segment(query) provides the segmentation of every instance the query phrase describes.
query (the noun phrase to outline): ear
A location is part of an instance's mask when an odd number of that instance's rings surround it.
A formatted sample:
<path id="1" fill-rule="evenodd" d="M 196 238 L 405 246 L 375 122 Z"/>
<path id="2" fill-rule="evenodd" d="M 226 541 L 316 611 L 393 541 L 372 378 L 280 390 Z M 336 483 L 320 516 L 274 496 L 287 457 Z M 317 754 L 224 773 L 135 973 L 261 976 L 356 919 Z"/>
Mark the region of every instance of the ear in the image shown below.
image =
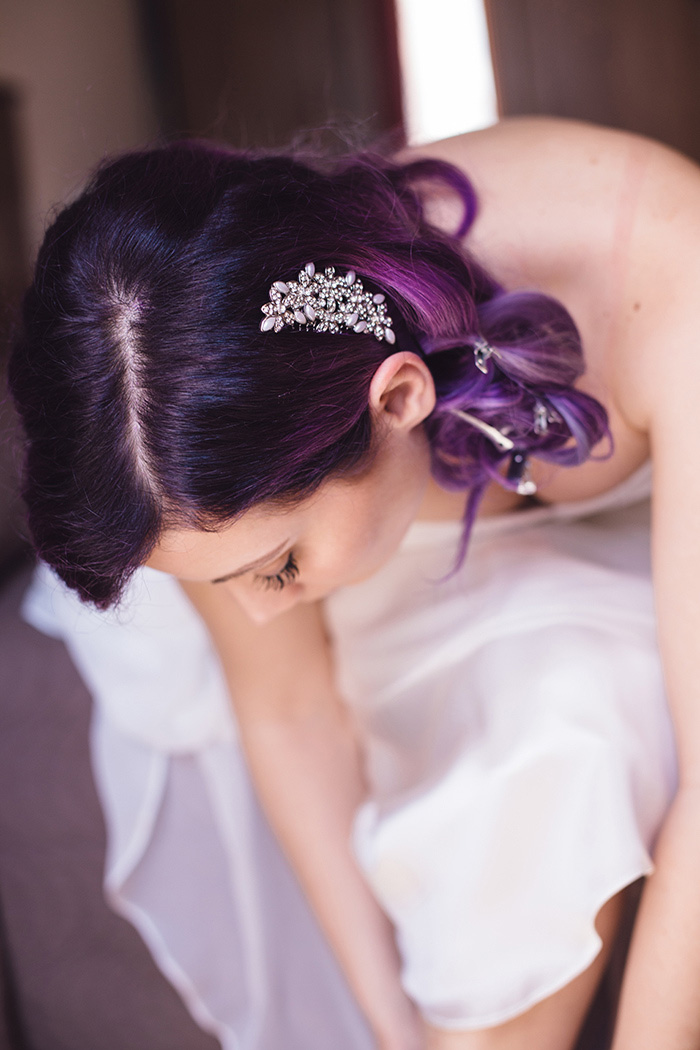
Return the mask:
<path id="1" fill-rule="evenodd" d="M 399 352 L 385 359 L 374 374 L 369 391 L 369 404 L 374 416 L 393 429 L 409 430 L 421 424 L 433 410 L 436 400 L 435 386 L 430 372 L 422 358 L 411 352 Z"/>

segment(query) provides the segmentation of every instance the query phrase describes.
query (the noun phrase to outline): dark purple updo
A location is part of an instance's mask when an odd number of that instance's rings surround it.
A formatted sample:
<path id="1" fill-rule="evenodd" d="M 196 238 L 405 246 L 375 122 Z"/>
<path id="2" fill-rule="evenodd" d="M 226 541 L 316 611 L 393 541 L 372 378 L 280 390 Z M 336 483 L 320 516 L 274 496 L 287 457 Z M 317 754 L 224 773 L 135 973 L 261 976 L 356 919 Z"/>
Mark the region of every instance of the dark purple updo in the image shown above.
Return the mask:
<path id="1" fill-rule="evenodd" d="M 574 321 L 558 302 L 536 293 L 506 293 L 460 246 L 477 210 L 472 186 L 458 170 L 443 162 L 423 160 L 402 166 L 367 154 L 322 166 L 290 157 L 241 154 L 199 143 L 183 143 L 123 156 L 101 168 L 81 197 L 62 211 L 46 235 L 25 304 L 23 330 L 11 360 L 9 381 L 28 436 L 24 489 L 36 551 L 84 598 L 104 608 L 117 600 L 129 575 L 145 561 L 166 526 L 219 527 L 260 501 L 292 501 L 309 495 L 326 479 L 362 469 L 373 449 L 367 398 L 371 377 L 383 358 L 399 349 L 421 349 L 436 380 L 439 404 L 427 423 L 436 478 L 447 487 L 470 490 L 467 531 L 484 487 L 493 476 L 502 480 L 504 455 L 485 436 L 449 411 L 457 406 L 508 432 L 519 449 L 558 463 L 580 463 L 607 432 L 606 413 L 596 401 L 571 387 L 585 366 Z M 339 335 L 287 328 L 277 334 L 260 332 L 261 309 L 272 281 L 293 278 L 308 261 L 354 270 L 371 290 L 385 293 L 398 335 L 396 347 L 367 334 Z M 461 228 L 449 236 L 426 223 L 420 189 L 435 180 L 447 184 L 464 202 Z M 485 375 L 475 367 L 473 345 L 481 337 L 498 348 Z M 543 400 L 553 419 L 545 434 L 533 429 L 533 413 Z"/>

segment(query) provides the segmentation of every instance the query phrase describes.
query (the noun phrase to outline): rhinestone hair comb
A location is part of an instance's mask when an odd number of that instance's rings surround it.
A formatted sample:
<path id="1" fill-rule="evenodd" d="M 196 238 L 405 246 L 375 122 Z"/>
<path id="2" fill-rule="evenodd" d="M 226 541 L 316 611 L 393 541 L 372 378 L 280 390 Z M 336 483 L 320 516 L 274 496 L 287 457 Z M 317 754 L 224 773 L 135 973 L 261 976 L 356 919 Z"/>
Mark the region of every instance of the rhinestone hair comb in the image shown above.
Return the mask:
<path id="1" fill-rule="evenodd" d="M 357 333 L 367 332 L 391 344 L 395 343 L 392 318 L 388 315 L 384 294 L 365 291 L 361 281 L 351 269 L 343 276 L 337 275 L 334 266 L 327 266 L 323 273 L 317 272 L 314 263 L 307 263 L 296 281 L 275 281 L 269 290 L 270 300 L 261 309 L 265 316 L 260 324 L 261 331 L 280 331 L 287 325 L 311 328 L 318 332 L 340 333 L 350 331 Z"/>

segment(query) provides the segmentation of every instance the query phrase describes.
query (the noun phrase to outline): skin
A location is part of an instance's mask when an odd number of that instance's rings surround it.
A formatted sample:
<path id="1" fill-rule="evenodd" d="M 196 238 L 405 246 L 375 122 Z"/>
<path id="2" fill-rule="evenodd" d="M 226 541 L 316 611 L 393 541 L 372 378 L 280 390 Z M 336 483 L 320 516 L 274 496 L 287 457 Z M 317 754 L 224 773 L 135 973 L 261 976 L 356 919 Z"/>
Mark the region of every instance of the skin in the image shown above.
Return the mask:
<path id="1" fill-rule="evenodd" d="M 410 523 L 417 517 L 430 485 L 428 444 L 420 426 L 436 401 L 431 375 L 417 354 L 397 353 L 384 362 L 373 379 L 371 394 L 380 446 L 370 468 L 354 479 L 328 481 L 311 497 L 285 510 L 264 505 L 252 509 L 230 526 L 216 533 L 174 529 L 166 534 L 148 563 L 185 581 L 222 581 L 214 585 L 228 591 L 254 623 L 262 624 L 302 603 L 317 602 L 341 586 L 358 581 L 373 573 L 393 553 Z M 291 552 L 300 570 L 298 578 L 283 570 Z M 255 568 L 240 572 L 253 563 Z"/>
<path id="2" fill-rule="evenodd" d="M 607 407 L 615 444 L 612 457 L 567 470 L 533 463 L 539 498 L 552 502 L 585 499 L 614 487 L 654 454 L 653 567 L 661 651 L 678 744 L 680 787 L 656 848 L 656 870 L 645 889 L 627 968 L 613 1050 L 695 1050 L 700 1044 L 700 900 L 696 891 L 700 862 L 700 583 L 700 480 L 692 451 L 700 446 L 697 261 L 700 256 L 700 174 L 695 166 L 668 149 L 627 134 L 560 121 L 522 119 L 424 148 L 423 153 L 452 161 L 471 175 L 482 207 L 467 245 L 507 288 L 534 288 L 556 296 L 571 311 L 583 338 L 588 371 L 579 384 Z M 353 873 L 342 843 L 361 791 L 357 760 L 338 743 L 336 767 L 324 781 L 323 754 L 343 736 L 342 716 L 329 699 L 334 690 L 318 601 L 337 587 L 366 576 L 391 554 L 414 517 L 458 518 L 464 498 L 441 491 L 428 477 L 427 451 L 421 425 L 432 406 L 433 386 L 418 357 L 397 353 L 379 368 L 369 396 L 381 448 L 369 472 L 351 482 L 329 481 L 314 498 L 288 510 L 258 507 L 218 534 L 166 533 L 150 564 L 178 576 L 211 630 L 230 680 L 254 775 L 272 819 L 384 1050 L 492 1050 L 535 1046 L 563 1050 L 571 1045 L 597 979 L 597 969 L 507 1025 L 477 1033 L 447 1033 L 422 1026 L 401 996 L 389 935 Z M 329 855 L 336 865 L 338 892 L 320 882 L 303 854 L 318 848 L 317 837 L 304 841 L 284 803 L 296 775 L 299 784 L 316 762 L 319 772 L 303 803 L 319 807 L 317 825 L 328 827 Z M 456 203 L 437 191 L 429 200 L 432 220 L 448 229 L 456 227 Z M 508 511 L 515 502 L 491 493 L 484 512 Z M 299 574 L 287 583 L 283 568 L 290 548 L 298 555 Z M 264 757 L 277 747 L 277 763 L 292 763 L 276 786 L 274 764 Z M 292 770 L 294 749 L 308 746 L 304 770 Z M 256 569 L 214 585 L 210 583 L 262 558 Z M 353 932 L 335 914 L 356 907 Z M 600 913 L 608 941 L 615 921 Z"/>
<path id="3" fill-rule="evenodd" d="M 230 594 L 253 623 L 264 624 L 301 603 L 319 602 L 339 587 L 358 582 L 375 572 L 394 552 L 410 524 L 417 519 L 462 517 L 465 495 L 446 492 L 431 478 L 429 446 L 421 425 L 435 405 L 435 389 L 431 375 L 422 360 L 414 353 L 400 352 L 385 360 L 371 383 L 370 397 L 378 448 L 369 468 L 350 480 L 328 480 L 315 495 L 286 509 L 264 505 L 253 508 L 232 524 L 213 533 L 189 529 L 167 531 L 147 564 L 187 582 L 212 583 Z M 502 512 L 521 502 L 521 498 L 494 486 L 481 513 Z M 300 572 L 284 571 L 291 553 Z"/>

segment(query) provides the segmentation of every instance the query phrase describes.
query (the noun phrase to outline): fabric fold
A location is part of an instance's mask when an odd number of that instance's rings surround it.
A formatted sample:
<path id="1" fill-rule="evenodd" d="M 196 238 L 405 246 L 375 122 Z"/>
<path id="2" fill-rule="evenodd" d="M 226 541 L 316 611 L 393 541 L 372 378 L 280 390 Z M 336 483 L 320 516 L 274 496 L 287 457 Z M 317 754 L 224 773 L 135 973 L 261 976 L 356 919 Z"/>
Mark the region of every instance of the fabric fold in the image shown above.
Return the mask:
<path id="1" fill-rule="evenodd" d="M 24 602 L 23 616 L 38 629 L 63 640 L 92 695 L 116 726 L 120 727 L 126 735 L 169 753 L 187 752 L 211 742 L 231 739 L 235 732 L 225 680 L 206 630 L 174 578 L 146 567 L 134 573 L 119 607 L 103 612 L 82 603 L 46 566 L 40 563 Z"/>
<path id="2" fill-rule="evenodd" d="M 406 990 L 436 1027 L 469 1029 L 498 1024 L 552 993 L 587 967 L 599 949 L 594 916 L 611 894 L 651 870 L 650 850 L 675 788 L 675 757 L 656 641 L 650 572 L 648 504 L 633 502 L 649 488 L 647 467 L 613 493 L 579 506 L 542 508 L 477 522 L 466 563 L 454 572 L 460 523 L 416 523 L 394 556 L 372 579 L 336 592 L 325 604 L 340 690 L 354 714 L 366 758 L 369 797 L 357 814 L 353 844 L 371 887 L 396 926 Z M 39 629 L 64 640 L 95 701 L 91 756 L 109 834 L 104 889 L 113 907 L 132 922 L 200 1025 L 215 1034 L 225 1050 L 368 1050 L 373 1042 L 302 895 L 263 819 L 248 778 L 221 669 L 203 626 L 175 581 L 149 569 L 137 573 L 119 610 L 103 614 L 87 608 L 45 568 L 40 568 L 25 603 L 25 617 Z"/>
<path id="3" fill-rule="evenodd" d="M 341 691 L 353 708 L 365 751 L 370 796 L 356 817 L 354 851 L 377 897 L 395 924 L 402 960 L 403 985 L 432 1025 L 449 1029 L 477 1029 L 502 1023 L 558 990 L 590 965 L 601 945 L 593 924 L 600 907 L 616 892 L 652 870 L 651 848 L 676 786 L 675 754 L 657 644 L 649 563 L 648 503 L 600 511 L 583 521 L 550 507 L 479 523 L 465 565 L 453 573 L 460 524 L 419 523 L 411 529 L 396 556 L 375 577 L 331 597 L 327 609 Z"/>
<path id="4" fill-rule="evenodd" d="M 174 986 L 196 1022 L 217 1038 L 223 1050 L 327 1050 L 370 1050 L 372 1038 L 299 888 L 267 826 L 252 789 L 221 670 L 202 623 L 176 582 L 149 569 L 137 572 L 118 611 L 102 613 L 84 606 L 44 565 L 37 572 L 24 604 L 24 617 L 38 629 L 63 640 L 92 694 L 91 760 L 107 831 L 104 890 L 109 905 L 135 927 L 164 976 Z"/>
<path id="5" fill-rule="evenodd" d="M 483 648 L 464 670 L 473 684 L 469 700 L 482 709 L 480 725 L 463 726 L 456 712 L 449 719 L 454 734 L 448 749 L 443 741 L 443 763 L 427 763 L 416 783 L 406 784 L 406 773 L 396 796 L 385 788 L 359 812 L 355 829 L 355 851 L 377 897 L 396 925 L 404 964 L 403 983 L 428 1019 L 438 1027 L 479 1028 L 501 1023 L 558 990 L 589 965 L 600 949 L 594 923 L 599 908 L 619 890 L 652 870 L 649 850 L 673 791 L 671 733 L 648 712 L 649 691 L 661 689 L 657 660 L 642 648 L 621 653 L 619 642 L 578 628 L 560 627 L 506 638 Z M 489 682 L 489 698 L 479 694 L 479 682 Z M 617 693 L 621 690 L 635 700 L 621 705 Z M 589 702 L 593 693 L 600 694 L 600 710 Z M 560 665 L 552 669 L 552 652 Z"/>

